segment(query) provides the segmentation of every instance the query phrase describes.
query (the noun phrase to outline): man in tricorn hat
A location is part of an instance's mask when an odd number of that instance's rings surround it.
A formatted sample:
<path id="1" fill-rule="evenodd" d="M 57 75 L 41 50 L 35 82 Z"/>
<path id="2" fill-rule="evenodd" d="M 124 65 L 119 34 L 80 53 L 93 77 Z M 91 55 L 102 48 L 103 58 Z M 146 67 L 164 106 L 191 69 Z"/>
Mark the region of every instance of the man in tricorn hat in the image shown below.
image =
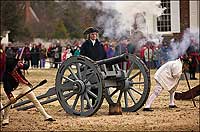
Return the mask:
<path id="1" fill-rule="evenodd" d="M 104 49 L 103 44 L 101 44 L 101 43 L 97 38 L 99 30 L 93 27 L 90 27 L 88 28 L 84 31 L 84 35 L 87 35 L 87 39 L 86 40 L 82 45 L 80 49 L 80 55 L 86 56 L 95 61 L 101 60 L 107 58 L 106 53 Z M 89 97 L 92 98 L 92 105 L 96 104 L 95 103 L 95 98 L 93 97 Z M 98 92 L 95 88 L 95 90 L 92 89 L 92 91 L 94 94 L 98 94 Z"/>
<path id="2" fill-rule="evenodd" d="M 98 29 L 97 29 L 93 27 L 90 27 L 88 28 L 84 31 L 85 36 L 86 35 L 87 35 L 87 39 L 86 40 L 82 45 L 80 51 L 81 49 L 80 54 L 86 56 L 95 61 L 105 59 L 106 57 L 106 53 L 103 47 L 103 46 L 97 38 L 98 36 L 98 31 L 99 33 Z"/>

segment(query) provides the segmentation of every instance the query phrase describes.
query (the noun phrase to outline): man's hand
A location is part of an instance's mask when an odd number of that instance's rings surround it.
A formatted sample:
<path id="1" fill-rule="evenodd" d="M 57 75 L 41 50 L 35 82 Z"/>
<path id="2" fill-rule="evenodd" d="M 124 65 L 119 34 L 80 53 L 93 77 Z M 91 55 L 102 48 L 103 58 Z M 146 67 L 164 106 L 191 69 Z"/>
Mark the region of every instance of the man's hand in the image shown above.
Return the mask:
<path id="1" fill-rule="evenodd" d="M 15 97 L 11 97 L 10 100 L 11 105 L 12 104 L 16 103 L 16 101 L 17 101 Z"/>

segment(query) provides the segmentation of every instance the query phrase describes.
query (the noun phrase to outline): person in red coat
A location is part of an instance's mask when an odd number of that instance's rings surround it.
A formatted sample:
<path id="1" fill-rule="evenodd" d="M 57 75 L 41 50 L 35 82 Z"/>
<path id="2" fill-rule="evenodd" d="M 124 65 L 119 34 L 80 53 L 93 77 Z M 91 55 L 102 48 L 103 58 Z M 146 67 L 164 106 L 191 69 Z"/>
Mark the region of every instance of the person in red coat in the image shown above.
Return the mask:
<path id="1" fill-rule="evenodd" d="M 26 79 L 21 70 L 27 70 L 29 67 L 29 65 L 20 61 L 20 57 L 19 59 L 13 58 L 7 58 L 6 56 L 5 70 L 3 73 L 3 87 L 5 92 L 7 96 L 7 102 L 9 102 L 13 104 L 17 101 L 14 94 L 12 93 L 18 88 L 19 84 L 27 85 L 25 86 L 27 87 L 21 87 L 21 90 L 20 88 L 17 90 L 20 90 L 20 94 L 23 94 L 30 90 L 33 87 L 31 83 Z M 45 121 L 55 121 L 55 119 L 54 119 L 47 113 L 46 112 L 43 107 L 38 100 L 32 90 L 30 93 L 26 94 L 26 97 L 34 104 L 37 109 L 44 117 Z M 10 107 L 6 107 L 5 110 L 3 118 L 2 125 L 8 125 L 9 123 L 9 115 Z"/>
<path id="2" fill-rule="evenodd" d="M 2 82 L 3 76 L 3 74 L 5 70 L 6 57 L 5 52 L 3 48 L 3 46 L 4 45 L 0 44 L 0 82 Z"/>

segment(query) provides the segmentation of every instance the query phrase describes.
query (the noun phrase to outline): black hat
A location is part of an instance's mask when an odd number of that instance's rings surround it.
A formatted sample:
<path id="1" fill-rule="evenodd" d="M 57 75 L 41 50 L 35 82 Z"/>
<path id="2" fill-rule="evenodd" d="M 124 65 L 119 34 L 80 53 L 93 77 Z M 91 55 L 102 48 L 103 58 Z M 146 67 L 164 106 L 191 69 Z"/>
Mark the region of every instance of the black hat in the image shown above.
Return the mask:
<path id="1" fill-rule="evenodd" d="M 99 30 L 93 27 L 90 27 L 86 29 L 83 33 L 84 35 L 89 34 L 95 32 L 97 32 L 98 34 Z"/>
<path id="2" fill-rule="evenodd" d="M 191 64 L 191 63 L 188 57 L 186 56 L 181 56 L 180 59 L 181 59 L 183 63 L 190 64 Z"/>

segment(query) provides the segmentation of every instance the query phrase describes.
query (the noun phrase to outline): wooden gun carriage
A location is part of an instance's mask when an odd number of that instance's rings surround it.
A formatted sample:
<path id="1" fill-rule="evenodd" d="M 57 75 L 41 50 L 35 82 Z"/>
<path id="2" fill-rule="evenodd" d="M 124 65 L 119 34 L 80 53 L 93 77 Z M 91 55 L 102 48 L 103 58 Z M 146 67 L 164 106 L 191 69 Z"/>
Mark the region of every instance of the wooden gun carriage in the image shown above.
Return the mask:
<path id="1" fill-rule="evenodd" d="M 126 53 L 121 55 L 106 59 L 98 61 L 94 61 L 84 56 L 73 56 L 69 58 L 61 64 L 57 72 L 55 83 L 55 87 L 51 88 L 44 94 L 36 97 L 40 100 L 43 98 L 49 98 L 44 101 L 40 101 L 42 105 L 58 100 L 61 105 L 66 112 L 72 115 L 83 116 L 90 116 L 96 113 L 100 108 L 103 102 L 104 97 L 109 104 L 120 102 L 124 112 L 134 112 L 141 108 L 147 100 L 150 90 L 150 78 L 149 71 L 145 64 L 142 61 L 142 60 L 135 55 Z M 25 100 L 14 105 L 14 108 L 21 106 L 30 102 L 29 100 Z M 28 109 L 34 107 L 34 105 L 24 106 L 26 107 L 16 108 L 19 110 L 23 110 Z M 91 97 L 95 98 L 95 102 L 96 103 L 92 104 Z M 58 95 L 56 97 L 52 98 L 49 97 L 54 95 Z M 96 90 L 96 92 L 92 91 Z"/>

